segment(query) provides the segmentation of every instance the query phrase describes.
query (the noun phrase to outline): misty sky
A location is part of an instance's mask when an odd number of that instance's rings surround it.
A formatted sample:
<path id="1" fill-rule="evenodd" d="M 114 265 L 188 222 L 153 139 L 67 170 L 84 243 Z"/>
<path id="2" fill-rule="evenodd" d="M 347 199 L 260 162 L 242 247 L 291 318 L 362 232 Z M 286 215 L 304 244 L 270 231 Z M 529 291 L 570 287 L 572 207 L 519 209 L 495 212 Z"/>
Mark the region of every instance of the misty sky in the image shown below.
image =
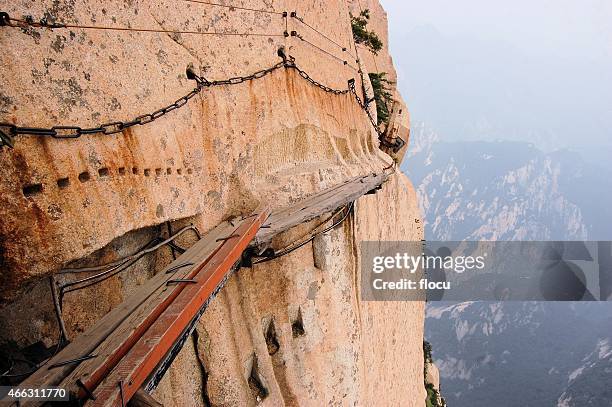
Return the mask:
<path id="1" fill-rule="evenodd" d="M 612 0 L 524 0 L 514 1 L 468 0 L 461 1 L 443 0 L 381 0 L 389 16 L 390 47 L 399 76 L 399 88 L 410 109 L 413 121 L 424 122 L 445 139 L 509 139 L 530 141 L 547 150 L 567 147 L 584 152 L 602 146 L 612 146 Z"/>
<path id="2" fill-rule="evenodd" d="M 418 25 L 431 24 L 446 35 L 469 34 L 484 35 L 508 42 L 522 49 L 534 52 L 548 52 L 598 58 L 604 56 L 610 59 L 612 52 L 612 3 L 608 0 L 522 0 L 514 1 L 466 0 L 462 1 L 440 0 L 417 1 L 413 0 L 382 0 L 383 5 L 389 14 L 392 47 L 399 47 L 399 40 L 402 34 Z"/>

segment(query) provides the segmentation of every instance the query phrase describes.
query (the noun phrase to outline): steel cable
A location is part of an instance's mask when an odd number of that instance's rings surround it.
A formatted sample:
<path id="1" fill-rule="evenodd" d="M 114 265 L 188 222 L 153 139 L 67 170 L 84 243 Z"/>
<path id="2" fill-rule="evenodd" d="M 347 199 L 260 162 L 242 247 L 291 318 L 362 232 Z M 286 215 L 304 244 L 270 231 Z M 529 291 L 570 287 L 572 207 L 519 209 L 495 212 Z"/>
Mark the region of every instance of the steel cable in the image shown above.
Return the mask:
<path id="1" fill-rule="evenodd" d="M 180 30 L 172 30 L 149 28 L 139 28 L 123 27 L 103 26 L 85 25 L 65 23 L 50 23 L 44 20 L 38 21 L 20 19 L 11 17 L 4 13 L 5 17 L 0 17 L 0 25 L 20 28 L 27 26 L 38 28 L 61 29 L 69 28 L 91 30 L 114 31 L 140 32 L 147 33 L 181 34 L 198 35 L 233 36 L 250 36 L 273 37 L 284 37 L 284 34 L 256 33 L 251 33 L 247 32 L 243 33 L 208 31 Z"/>
<path id="2" fill-rule="evenodd" d="M 354 202 L 351 202 L 330 216 L 311 231 L 310 236 L 298 243 L 294 243 L 284 248 L 270 256 L 261 258 L 252 262 L 252 264 L 257 264 L 267 262 L 286 255 L 302 247 L 313 240 L 318 236 L 332 230 L 344 221 L 352 211 L 354 206 Z M 330 226 L 318 232 L 314 232 L 344 210 L 345 208 L 346 210 L 345 214 L 337 221 Z"/>
<path id="3" fill-rule="evenodd" d="M 148 114 L 141 115 L 132 120 L 112 122 L 89 128 L 83 128 L 79 126 L 65 126 L 59 125 L 49 128 L 27 127 L 17 126 L 11 123 L 0 123 L 0 147 L 6 145 L 13 148 L 13 136 L 20 135 L 49 136 L 55 138 L 77 138 L 83 135 L 103 134 L 110 135 L 118 133 L 133 126 L 147 124 L 185 105 L 206 87 L 229 85 L 233 85 L 261 78 L 280 68 L 295 69 L 299 72 L 300 76 L 324 91 L 336 94 L 342 94 L 352 92 L 361 108 L 365 110 L 372 124 L 378 133 L 380 132 L 378 127 L 367 107 L 357 95 L 354 89 L 354 82 L 345 90 L 334 89 L 314 80 L 304 71 L 297 66 L 293 57 L 286 58 L 283 54 L 283 61 L 276 64 L 269 68 L 258 71 L 250 75 L 221 80 L 209 81 L 189 69 L 186 70 L 187 78 L 196 82 L 197 86 L 191 91 L 171 104 Z M 31 26 L 51 28 L 85 27 L 102 29 L 106 27 L 79 26 L 75 25 L 49 23 L 43 20 L 39 22 L 11 18 L 6 12 L 0 12 L 0 26 L 5 25 L 15 26 L 14 22 Z M 346 61 L 336 56 L 304 38 L 293 30 L 290 35 L 297 37 L 306 43 L 357 71 L 357 69 Z M 125 31 L 136 30 L 129 28 L 120 28 Z M 150 30 L 156 32 L 168 30 Z M 282 13 L 285 18 L 286 13 Z"/>
<path id="4" fill-rule="evenodd" d="M 303 42 L 307 44 L 321 52 L 327 55 L 348 66 L 357 72 L 357 68 L 356 68 L 351 64 L 347 61 L 341 58 L 322 48 L 308 40 L 307 40 L 297 33 L 295 33 L 295 36 L 292 32 L 292 36 L 294 36 L 300 39 Z"/>
<path id="5" fill-rule="evenodd" d="M 164 240 L 155 244 L 152 243 L 160 240 L 158 238 L 151 240 L 146 246 L 135 253 L 111 263 L 111 266 L 107 265 L 75 269 L 70 269 L 62 270 L 66 273 L 80 273 L 86 271 L 98 271 L 107 268 L 100 273 L 77 280 L 59 285 L 59 293 L 60 309 L 64 295 L 70 292 L 83 289 L 102 282 L 116 275 L 134 264 L 144 256 L 170 243 L 187 230 L 196 230 L 196 227 L 190 225 L 183 228 L 175 234 Z"/>
<path id="6" fill-rule="evenodd" d="M 340 44 L 328 36 L 305 21 L 303 17 L 298 16 L 296 12 L 291 12 L 290 15 L 292 17 L 313 31 L 317 33 L 335 45 L 339 47 L 342 51 L 346 52 L 354 59 L 356 59 L 355 55 L 354 57 L 349 51 L 348 53 L 348 48 Z"/>
<path id="7" fill-rule="evenodd" d="M 122 258 L 112 262 L 101 265 L 88 267 L 66 268 L 59 271 L 55 274 L 66 274 L 88 272 L 98 271 L 119 265 L 135 257 L 142 252 L 146 250 L 149 252 L 153 251 L 172 241 L 185 232 L 189 230 L 195 231 L 194 232 L 199 239 L 200 235 L 198 229 L 194 225 L 189 225 L 182 228 L 168 238 L 162 241 L 157 245 L 150 249 L 145 249 L 149 244 L 158 238 L 153 240 L 133 254 Z"/>
<path id="8" fill-rule="evenodd" d="M 280 15 L 284 15 L 284 12 L 273 11 L 261 9 L 255 9 L 246 7 L 229 5 L 204 1 L 200 0 L 182 0 L 182 1 L 207 5 L 227 8 L 231 10 L 241 10 L 257 12 L 271 14 Z"/>

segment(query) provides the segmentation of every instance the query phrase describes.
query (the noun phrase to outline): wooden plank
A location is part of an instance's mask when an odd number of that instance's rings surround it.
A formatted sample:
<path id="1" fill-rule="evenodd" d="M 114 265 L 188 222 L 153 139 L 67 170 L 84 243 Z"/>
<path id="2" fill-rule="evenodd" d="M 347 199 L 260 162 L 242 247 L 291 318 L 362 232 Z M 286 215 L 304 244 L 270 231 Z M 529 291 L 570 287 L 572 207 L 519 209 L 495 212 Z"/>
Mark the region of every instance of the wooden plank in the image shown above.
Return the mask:
<path id="1" fill-rule="evenodd" d="M 283 217 L 300 210 L 311 202 L 333 194 L 339 189 L 344 187 L 346 185 L 359 180 L 363 178 L 362 176 L 351 178 L 339 184 L 321 191 L 303 199 L 291 205 L 281 208 L 277 209 L 273 211 L 271 216 L 265 224 L 269 224 L 272 219 L 279 217 Z"/>
<path id="2" fill-rule="evenodd" d="M 292 205 L 273 212 L 269 219 L 257 234 L 251 246 L 261 248 L 267 246 L 271 241 L 273 237 L 295 226 L 313 219 L 325 213 L 328 213 L 356 199 L 380 185 L 388 178 L 388 174 L 383 173 L 354 178 L 337 186 L 322 191 Z"/>
<path id="3" fill-rule="evenodd" d="M 32 388 L 36 388 L 52 386 L 58 386 L 70 372 L 76 368 L 77 364 L 69 364 L 54 368 L 50 368 L 55 364 L 92 354 L 101 343 L 112 334 L 127 317 L 146 302 L 149 298 L 160 290 L 165 288 L 166 283 L 169 279 L 182 277 L 189 272 L 190 267 L 179 268 L 173 273 L 166 275 L 166 271 L 192 261 L 196 254 L 214 250 L 218 245 L 216 239 L 231 233 L 234 228 L 229 222 L 224 222 L 208 233 L 174 261 L 138 288 L 135 293 L 103 317 L 88 330 L 76 338 L 48 362 L 20 384 Z M 37 403 L 31 402 L 23 405 L 37 405 Z"/>
<path id="4" fill-rule="evenodd" d="M 180 297 L 186 284 L 180 284 L 171 288 L 166 287 L 167 280 L 178 278 L 191 278 L 199 273 L 215 253 L 222 248 L 224 241 L 217 242 L 217 238 L 232 235 L 236 229 L 226 222 L 213 230 L 167 267 L 165 271 L 188 262 L 202 262 L 202 267 L 190 267 L 178 268 L 171 275 L 162 271 L 144 284 L 137 292 L 64 349 L 49 362 L 47 366 L 71 359 L 93 354 L 96 357 L 76 364 L 70 364 L 52 369 L 44 367 L 23 383 L 32 387 L 53 386 L 62 385 L 81 397 L 85 396 L 84 392 L 75 385 L 78 378 L 89 389 L 93 389 L 104 380 L 116 365 L 123 363 L 121 359 L 131 351 L 131 346 L 135 343 L 139 343 L 150 327 L 157 326 L 157 318 Z M 267 228 L 259 229 L 250 245 L 260 246 L 267 245 L 275 235 L 301 223 L 306 222 L 355 200 L 364 194 L 380 185 L 388 178 L 388 174 L 382 173 L 353 178 L 282 209 L 275 211 L 266 223 Z M 204 252 L 208 252 L 208 257 L 203 260 Z M 242 221 L 238 227 L 244 226 Z"/>
<path id="5" fill-rule="evenodd" d="M 348 202 L 344 198 L 348 195 L 347 191 L 349 191 L 357 186 L 359 190 L 367 192 L 370 184 L 372 184 L 372 188 L 381 183 L 386 179 L 385 173 L 380 175 L 385 178 L 379 181 L 379 176 L 371 175 L 353 178 L 337 186 L 321 191 L 290 206 L 273 212 L 269 220 L 266 225 L 277 223 L 278 219 L 284 219 L 308 208 L 310 208 L 327 199 L 330 199 L 334 202 L 341 202 L 336 208 Z M 267 231 L 263 230 L 257 236 L 265 235 Z"/>
<path id="6" fill-rule="evenodd" d="M 74 395 L 79 394 L 82 390 L 76 381 L 78 380 L 88 389 L 94 389 L 121 359 L 162 313 L 177 297 L 188 284 L 182 283 L 167 285 L 169 280 L 184 279 L 192 279 L 198 272 L 220 248 L 224 242 L 218 240 L 233 234 L 237 227 L 232 226 L 228 223 L 216 228 L 213 233 L 208 235 L 190 250 L 178 258 L 178 264 L 193 263 L 193 265 L 180 269 L 175 273 L 165 275 L 161 284 L 151 293 L 147 296 L 145 301 L 122 320 L 120 324 L 114 329 L 113 333 L 98 345 L 93 352 L 95 357 L 82 362 L 62 380 L 60 385 Z"/>
<path id="7" fill-rule="evenodd" d="M 86 402 L 86 406 L 116 406 L 128 401 L 137 392 L 179 339 L 184 331 L 189 326 L 193 319 L 216 291 L 220 284 L 225 279 L 235 263 L 239 261 L 243 252 L 247 247 L 269 214 L 267 210 L 259 209 L 256 216 L 245 218 L 235 232 L 233 237 L 223 242 L 222 246 L 199 272 L 194 277 L 197 283 L 188 285 L 150 327 L 95 390 L 95 400 L 90 399 Z"/>

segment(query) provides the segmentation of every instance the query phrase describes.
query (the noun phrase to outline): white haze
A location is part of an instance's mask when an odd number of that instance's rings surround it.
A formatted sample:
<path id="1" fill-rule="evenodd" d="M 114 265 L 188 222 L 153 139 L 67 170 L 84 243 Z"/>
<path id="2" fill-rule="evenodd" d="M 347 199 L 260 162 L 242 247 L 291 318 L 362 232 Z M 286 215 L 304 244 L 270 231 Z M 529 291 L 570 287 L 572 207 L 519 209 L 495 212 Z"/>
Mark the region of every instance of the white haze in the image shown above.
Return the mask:
<path id="1" fill-rule="evenodd" d="M 407 102 L 414 122 L 424 122 L 446 140 L 494 140 L 498 139 L 528 141 L 545 150 L 568 148 L 588 154 L 595 159 L 604 158 L 612 151 L 612 2 L 608 0 L 537 0 L 533 1 L 449 0 L 381 0 L 389 18 L 390 46 L 399 77 L 399 88 Z"/>

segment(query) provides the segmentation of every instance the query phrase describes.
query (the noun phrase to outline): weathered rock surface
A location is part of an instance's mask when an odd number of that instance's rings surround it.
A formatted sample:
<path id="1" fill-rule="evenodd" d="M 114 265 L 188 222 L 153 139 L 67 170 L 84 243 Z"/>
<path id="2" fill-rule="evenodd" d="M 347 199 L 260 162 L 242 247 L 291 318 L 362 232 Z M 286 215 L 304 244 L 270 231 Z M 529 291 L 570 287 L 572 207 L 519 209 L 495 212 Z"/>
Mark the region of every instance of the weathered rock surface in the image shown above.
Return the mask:
<path id="1" fill-rule="evenodd" d="M 435 364 L 427 362 L 425 372 L 425 383 L 432 385 L 435 392 L 437 393 L 435 398 L 439 406 L 445 406 L 445 401 L 441 395 L 440 386 L 440 375 L 439 370 Z M 433 398 L 435 396 L 429 396 Z"/>
<path id="2" fill-rule="evenodd" d="M 231 280 L 204 316 L 198 329 L 197 353 L 204 366 L 209 367 L 207 391 L 212 405 L 233 405 L 254 404 L 255 394 L 248 384 L 255 354 L 257 361 L 257 372 L 269 394 L 265 400 L 266 405 L 410 405 L 422 407 L 424 401 L 422 343 L 423 303 L 387 302 L 360 302 L 358 246 L 361 240 L 400 239 L 420 233 L 415 222 L 404 222 L 405 214 L 416 214 L 413 197 L 414 189 L 400 176 L 394 176 L 377 195 L 363 197 L 357 201 L 355 216 L 339 228 L 291 254 L 252 269 L 243 268 Z M 191 358 L 185 357 L 174 364 L 171 372 L 153 395 L 169 405 L 180 405 L 170 389 L 183 388 L 183 371 L 193 371 Z M 272 320 L 278 347 L 269 348 L 265 338 Z M 387 207 L 388 200 L 399 202 L 397 207 Z M 195 350 L 187 346 L 182 353 L 187 355 Z M 191 384 L 199 389 L 202 384 L 195 380 Z"/>
<path id="3" fill-rule="evenodd" d="M 264 201 L 277 208 L 354 176 L 382 170 L 392 160 L 378 149 L 377 135 L 352 96 L 327 93 L 305 81 L 293 70 L 279 69 L 260 79 L 234 85 L 206 89 L 186 105 L 149 124 L 111 135 L 84 136 L 70 140 L 25 136 L 16 137 L 14 150 L 0 150 L 0 276 L 1 290 L 0 342 L 22 347 L 41 341 L 49 346 L 57 342 L 57 328 L 46 277 L 69 264 L 100 264 L 131 253 L 154 237 L 191 222 L 204 231 L 231 216 L 248 212 Z M 413 220 L 420 217 L 413 187 L 399 171 L 377 193 L 357 200 L 355 214 L 340 227 L 287 256 L 235 274 L 206 312 L 196 330 L 153 395 L 165 405 L 323 405 L 423 405 L 423 303 L 363 303 L 359 297 L 359 241 L 422 239 L 422 231 Z M 282 33 L 295 30 L 311 43 L 345 59 L 342 50 L 296 20 L 281 15 L 179 1 L 124 1 L 52 0 L 36 2 L 0 0 L 0 8 L 18 19 L 30 15 L 73 24 L 174 30 L 266 34 L 258 36 L 171 34 L 79 29 L 1 28 L 0 41 L 5 57 L 0 60 L 0 121 L 25 126 L 79 125 L 87 128 L 118 120 L 129 120 L 167 105 L 194 88 L 184 73 L 188 65 L 210 81 L 253 73 L 279 62 L 277 50 L 281 45 L 311 77 L 333 88 L 346 88 L 349 78 L 360 79 L 353 62 L 347 66 L 307 43 Z M 133 268 L 98 285 L 66 295 L 63 312 L 70 336 L 78 335 L 125 298 L 138 285 L 170 260 L 169 252 L 141 259 Z M 348 12 L 353 2 L 287 1 L 235 1 L 234 6 L 272 11 L 294 10 L 318 30 L 354 52 Z M 369 1 L 375 26 L 386 44 L 386 25 L 382 7 Z M 394 70 L 386 49 L 380 54 L 386 71 Z M 291 232 L 296 236 L 307 234 L 310 224 Z M 364 70 L 372 69 L 364 49 Z M 179 241 L 186 246 L 194 241 L 188 235 Z"/>

